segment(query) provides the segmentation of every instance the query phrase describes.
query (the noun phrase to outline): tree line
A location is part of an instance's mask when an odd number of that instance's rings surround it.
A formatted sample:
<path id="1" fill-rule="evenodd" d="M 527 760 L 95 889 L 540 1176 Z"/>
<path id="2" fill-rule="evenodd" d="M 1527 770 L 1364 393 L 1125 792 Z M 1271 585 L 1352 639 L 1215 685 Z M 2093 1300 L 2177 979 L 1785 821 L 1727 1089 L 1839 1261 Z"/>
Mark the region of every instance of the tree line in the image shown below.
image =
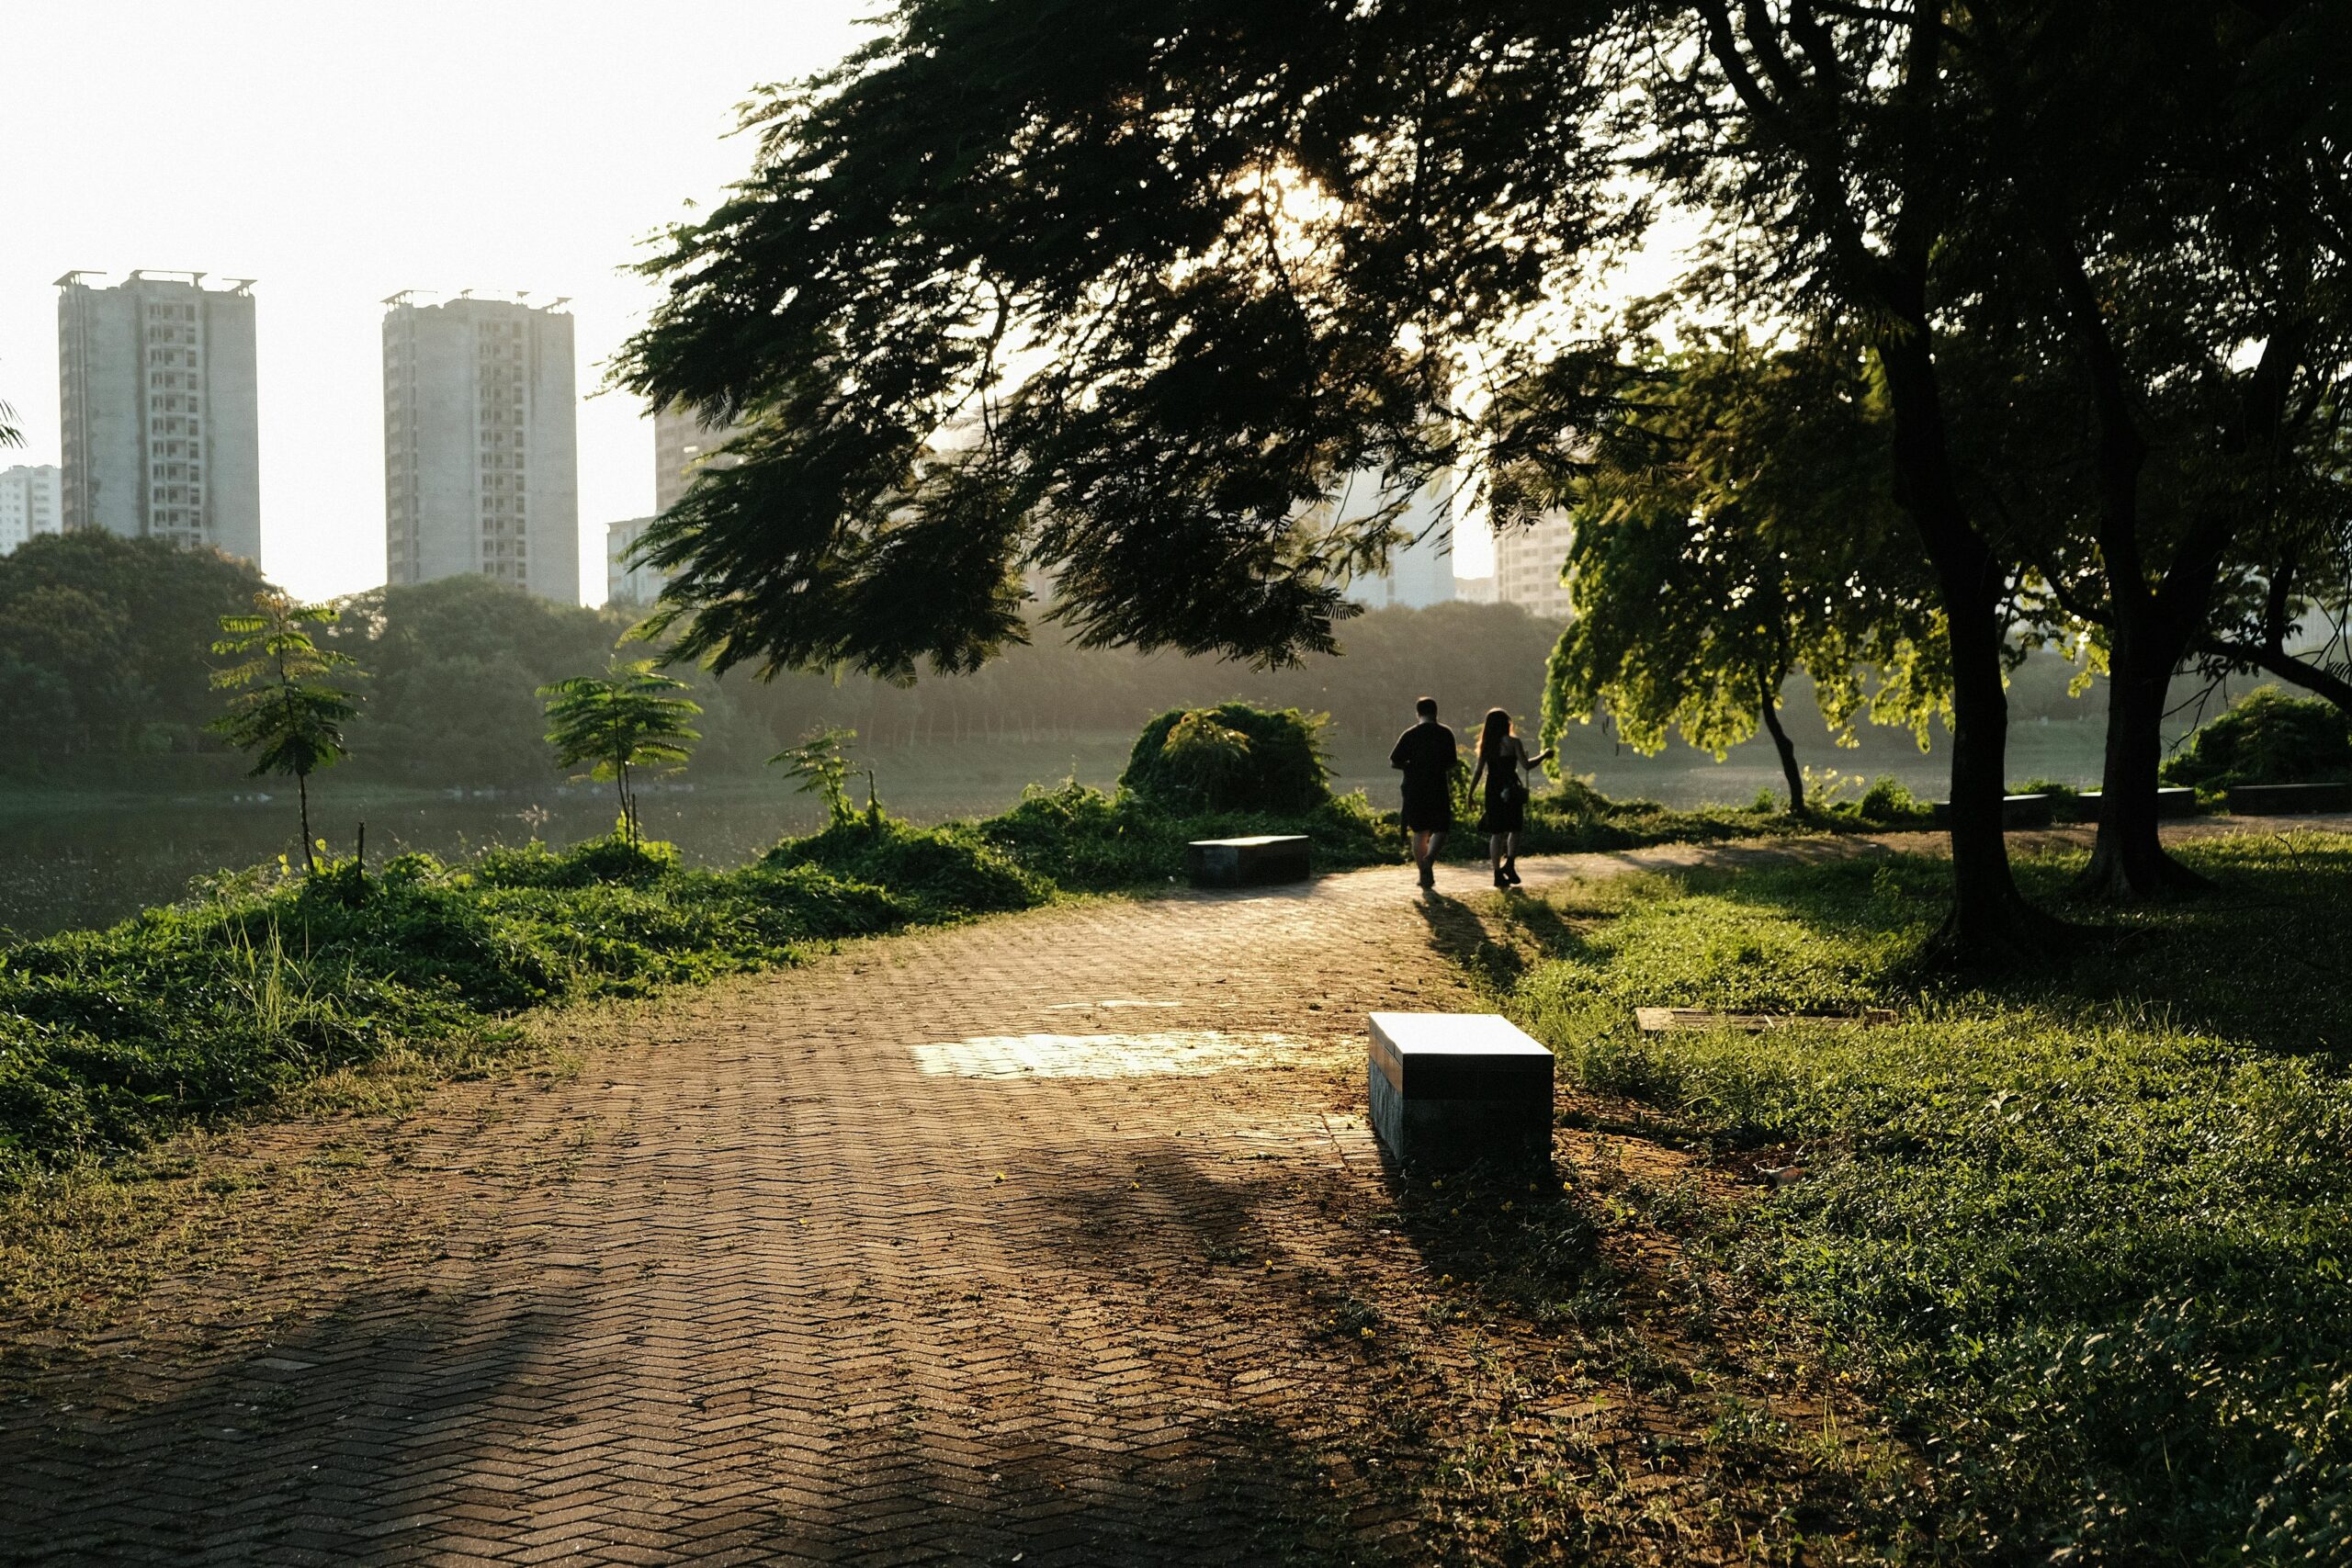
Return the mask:
<path id="1" fill-rule="evenodd" d="M 1029 640 L 970 676 L 902 685 L 868 674 L 712 672 L 686 664 L 672 667 L 702 710 L 697 768 L 718 774 L 753 773 L 777 750 L 826 729 L 855 730 L 864 748 L 982 741 L 1045 743 L 1085 734 L 1135 734 L 1154 713 L 1231 699 L 1331 715 L 1326 741 L 1337 749 L 1384 749 L 1425 692 L 1459 715 L 1501 704 L 1531 723 L 1541 704 L 1544 667 L 1560 626 L 1509 605 L 1454 604 L 1371 612 L 1345 628 L 1344 651 L 1273 671 L 1202 657 L 1080 647 L 1066 628 L 1033 617 Z M 222 616 L 243 615 L 272 586 L 249 566 L 211 552 L 87 532 L 34 539 L 0 563 L 0 720 L 13 739 L 0 767 L 19 777 L 141 784 L 160 758 L 229 751 L 227 740 L 209 729 L 220 708 L 211 675 L 230 656 L 212 653 Z M 550 775 L 538 688 L 605 667 L 634 622 L 630 612 L 555 604 L 481 577 L 462 577 L 354 594 L 334 603 L 335 619 L 312 626 L 319 648 L 366 671 L 345 731 L 352 780 L 398 785 L 504 785 L 541 782 Z"/>

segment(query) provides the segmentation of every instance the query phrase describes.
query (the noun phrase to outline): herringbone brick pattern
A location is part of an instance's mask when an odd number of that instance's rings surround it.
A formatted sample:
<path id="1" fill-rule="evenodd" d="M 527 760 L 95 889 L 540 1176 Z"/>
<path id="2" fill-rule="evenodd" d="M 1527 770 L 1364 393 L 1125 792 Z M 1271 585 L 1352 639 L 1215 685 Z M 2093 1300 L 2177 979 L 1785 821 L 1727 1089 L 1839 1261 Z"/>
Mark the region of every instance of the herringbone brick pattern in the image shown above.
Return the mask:
<path id="1" fill-rule="evenodd" d="M 1096 904 L 866 944 L 797 971 L 686 999 L 654 1037 L 597 1053 L 556 1088 L 453 1086 L 421 1117 L 381 1131 L 379 1168 L 349 1213 L 291 1240 L 269 1264 L 177 1281 L 169 1316 L 205 1326 L 192 1343 L 130 1334 L 0 1414 L 0 1560 L 14 1562 L 1217 1562 L 1371 1551 L 1411 1505 L 1361 1441 L 1381 1405 L 1443 1375 L 1461 1349 L 1414 1325 L 1424 1270 L 1390 1222 L 1380 1160 L 1362 1120 L 1362 1014 L 1373 1006 L 1447 1005 L 1454 982 L 1430 953 L 1403 872 L 1256 894 Z M 1332 1326 L 1339 1303 L 1378 1298 L 1386 1336 Z"/>
<path id="2" fill-rule="evenodd" d="M 264 1129 L 242 1156 L 257 1168 L 348 1167 L 323 1196 L 247 1216 L 232 1254 L 173 1274 L 0 1407 L 0 1563 L 1114 1563 L 1410 1560 L 1424 1463 L 1450 1437 L 1546 1394 L 1543 1378 L 1455 1311 L 1396 1213 L 1396 1191 L 1363 1122 L 1363 1014 L 1375 1008 L 1449 1008 L 1464 998 L 1430 938 L 1464 904 L 1420 905 L 1394 869 L 1258 893 L 1090 904 L 854 946 L 807 967 L 667 1000 L 636 1038 L 594 1044 L 569 1079 L 447 1085 L 414 1116 Z M 1860 852 L 1856 840 L 1529 862 L 1530 883 L 1644 863 Z M 1442 892 L 1474 898 L 1481 873 L 1444 869 Z M 1623 1490 L 1690 1483 L 1625 1466 Z"/>

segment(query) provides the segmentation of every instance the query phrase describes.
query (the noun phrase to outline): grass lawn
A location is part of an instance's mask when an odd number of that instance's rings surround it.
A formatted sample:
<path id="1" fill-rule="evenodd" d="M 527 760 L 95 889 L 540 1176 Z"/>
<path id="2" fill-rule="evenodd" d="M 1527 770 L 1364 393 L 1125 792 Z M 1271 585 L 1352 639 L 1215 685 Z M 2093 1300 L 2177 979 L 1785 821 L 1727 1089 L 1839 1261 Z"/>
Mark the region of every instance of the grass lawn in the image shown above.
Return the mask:
<path id="1" fill-rule="evenodd" d="M 1516 906 L 1543 956 L 1498 973 L 1510 1010 L 1560 1054 L 1564 1079 L 1703 1150 L 1716 1169 L 1772 1168 L 1781 1179 L 1679 1227 L 1755 1301 L 1781 1340 L 1858 1392 L 1917 1455 L 1886 1500 L 1917 1555 L 1933 1560 L 2142 1563 L 2352 1562 L 2352 837 L 2303 831 L 2201 841 L 2180 851 L 2219 890 L 2172 908 L 2076 914 L 2107 927 L 2070 961 L 1994 986 L 1932 981 L 1908 970 L 1909 958 L 1941 913 L 1947 868 L 1913 857 L 1626 876 Z M 1898 1008 L 1893 1027 L 1639 1035 L 1632 1009 L 1652 1003 L 1774 1010 Z M 2021 864 L 2028 890 L 2056 904 L 2082 856 L 2061 852 Z"/>

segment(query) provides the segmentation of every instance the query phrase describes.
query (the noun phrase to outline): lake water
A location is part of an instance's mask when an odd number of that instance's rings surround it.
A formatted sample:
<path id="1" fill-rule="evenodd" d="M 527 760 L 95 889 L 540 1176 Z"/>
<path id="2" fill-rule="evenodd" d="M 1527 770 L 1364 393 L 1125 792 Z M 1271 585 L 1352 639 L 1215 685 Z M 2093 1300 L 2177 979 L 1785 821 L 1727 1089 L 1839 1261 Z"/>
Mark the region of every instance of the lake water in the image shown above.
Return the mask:
<path id="1" fill-rule="evenodd" d="M 187 895 L 192 878 L 299 854 L 293 792 L 276 788 L 258 800 L 247 790 L 154 801 L 116 800 L 83 807 L 52 792 L 0 802 L 0 929 L 26 936 L 106 923 Z M 346 854 L 364 821 L 370 863 L 411 849 L 455 860 L 492 843 L 572 843 L 610 830 L 616 810 L 609 787 L 562 784 L 503 792 L 394 793 L 352 789 L 330 773 L 313 790 L 313 831 Z M 1030 780 L 1072 778 L 1107 788 L 1125 761 L 1127 738 L 1106 736 L 1025 747 L 978 745 L 874 755 L 885 802 L 894 813 L 922 823 L 999 810 L 1016 801 Z M 722 785 L 650 787 L 640 797 L 648 834 L 676 842 L 689 864 L 741 864 L 786 835 L 814 830 L 822 808 L 776 778 Z M 1677 806 L 1743 802 L 1782 784 L 1769 748 L 1751 743 L 1720 765 L 1679 748 L 1654 760 L 1613 750 L 1589 732 L 1572 737 L 1568 763 L 1611 796 L 1644 796 Z M 2098 772 L 2098 725 L 2019 726 L 2012 737 L 2010 775 L 2089 782 Z M 1925 798 L 1943 794 L 1944 759 L 1919 754 L 1905 739 L 1882 732 L 1860 753 L 1807 744 L 1804 760 L 1849 777 L 1892 772 Z M 1335 789 L 1364 789 L 1379 806 L 1394 804 L 1394 778 L 1377 755 L 1336 758 Z"/>

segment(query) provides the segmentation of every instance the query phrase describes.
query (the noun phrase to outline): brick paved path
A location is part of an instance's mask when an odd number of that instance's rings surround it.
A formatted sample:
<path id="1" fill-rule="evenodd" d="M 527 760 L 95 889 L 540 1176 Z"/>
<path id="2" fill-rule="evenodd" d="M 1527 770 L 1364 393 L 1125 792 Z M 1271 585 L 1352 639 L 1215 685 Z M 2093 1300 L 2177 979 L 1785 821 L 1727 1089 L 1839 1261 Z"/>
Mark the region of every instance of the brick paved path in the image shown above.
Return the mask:
<path id="1" fill-rule="evenodd" d="M 1410 1501 L 1333 1445 L 1428 1372 L 1331 1322 L 1350 1297 L 1377 1296 L 1389 1322 L 1408 1322 L 1425 1271 L 1390 1221 L 1379 1157 L 1362 1121 L 1362 1015 L 1371 1008 L 1453 1006 L 1455 983 L 1431 952 L 1404 871 L 1260 894 L 1098 903 L 865 944 L 797 970 L 673 1001 L 656 1037 L 596 1051 L 569 1082 L 454 1087 L 363 1148 L 374 1168 L 345 1212 L 278 1247 L 268 1262 L 175 1282 L 169 1316 L 207 1325 L 187 1343 L 125 1333 L 114 1366 L 0 1411 L 0 1561 L 333 1562 L 1244 1562 L 1376 1539 Z"/>
<path id="2" fill-rule="evenodd" d="M 234 1258 L 164 1281 L 135 1318 L 0 1412 L 0 1562 L 1234 1562 L 1370 1555 L 1412 1523 L 1414 1461 L 1446 1422 L 1493 1410 L 1496 1375 L 1475 1325 L 1443 1311 L 1363 1121 L 1362 1015 L 1374 1008 L 1448 1008 L 1464 1000 L 1405 872 L 1388 869 L 1261 894 L 1096 903 L 860 945 L 799 969 L 665 1001 L 650 1035 L 594 1048 L 567 1080 L 450 1085 L 401 1120 L 265 1129 L 249 1156 L 352 1166 L 329 1211 L 264 1214 Z M 1695 852 L 1530 863 L 1532 882 Z M 1484 875 L 1448 867 L 1441 891 L 1473 898 Z"/>

